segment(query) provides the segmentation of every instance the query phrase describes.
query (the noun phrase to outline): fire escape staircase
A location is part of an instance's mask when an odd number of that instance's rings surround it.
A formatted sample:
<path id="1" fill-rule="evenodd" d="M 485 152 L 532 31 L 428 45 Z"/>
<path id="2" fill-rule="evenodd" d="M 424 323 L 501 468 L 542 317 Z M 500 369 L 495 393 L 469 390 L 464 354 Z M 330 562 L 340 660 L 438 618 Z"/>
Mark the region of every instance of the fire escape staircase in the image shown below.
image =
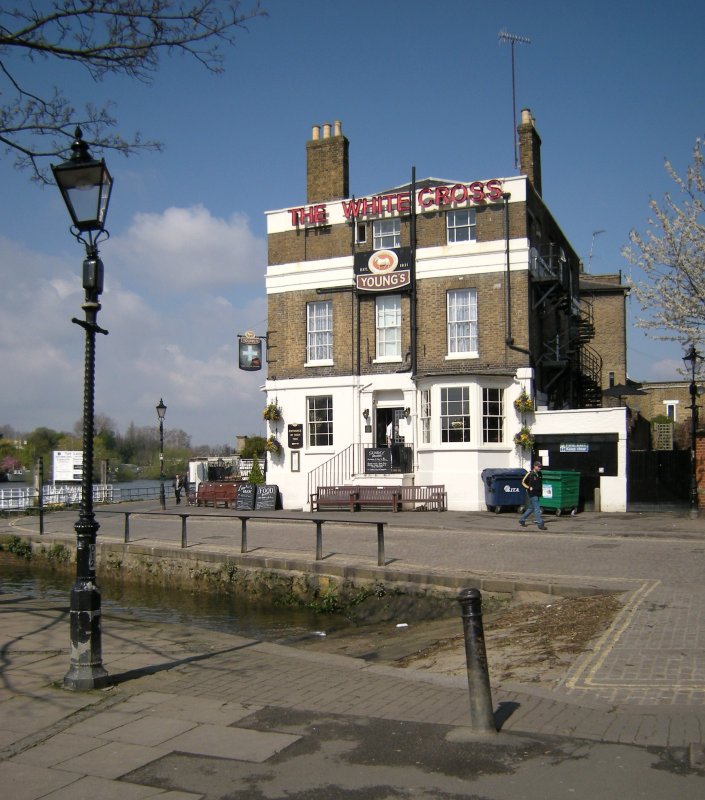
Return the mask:
<path id="1" fill-rule="evenodd" d="M 545 374 L 542 390 L 548 393 L 560 379 L 568 380 L 570 387 L 571 405 L 583 408 L 601 406 L 601 380 L 602 358 L 589 344 L 595 337 L 595 328 L 592 304 L 585 300 L 581 301 L 573 290 L 571 271 L 563 250 L 554 244 L 541 251 L 532 247 L 530 269 L 534 291 L 532 309 L 544 315 L 552 316 L 560 314 L 568 321 L 565 329 L 544 342 L 537 364 L 544 368 Z"/>

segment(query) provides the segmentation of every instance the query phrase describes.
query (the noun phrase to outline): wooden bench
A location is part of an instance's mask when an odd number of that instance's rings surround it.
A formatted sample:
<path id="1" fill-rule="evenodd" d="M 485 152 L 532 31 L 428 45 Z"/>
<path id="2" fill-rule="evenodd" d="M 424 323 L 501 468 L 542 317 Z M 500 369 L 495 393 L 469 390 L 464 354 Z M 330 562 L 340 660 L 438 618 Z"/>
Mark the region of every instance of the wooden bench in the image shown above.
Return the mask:
<path id="1" fill-rule="evenodd" d="M 404 486 L 400 487 L 402 508 L 406 505 L 411 505 L 415 510 L 418 505 L 418 507 L 442 511 L 446 510 L 446 501 L 447 495 L 444 485 L 420 485 L 418 486 Z"/>
<path id="2" fill-rule="evenodd" d="M 196 506 L 204 506 L 213 505 L 216 509 L 219 505 L 223 505 L 226 509 L 229 506 L 234 507 L 237 495 L 237 483 L 226 483 L 204 482 L 199 485 L 196 497 Z"/>
<path id="3" fill-rule="evenodd" d="M 318 511 L 322 508 L 346 508 L 351 511 L 356 511 L 357 498 L 359 487 L 351 486 L 322 486 L 317 488 L 317 491 L 310 495 L 310 504 L 312 511 Z"/>
<path id="4" fill-rule="evenodd" d="M 357 506 L 360 510 L 363 507 L 391 507 L 392 511 L 397 512 L 400 508 L 402 486 L 386 486 L 382 487 L 358 486 Z"/>

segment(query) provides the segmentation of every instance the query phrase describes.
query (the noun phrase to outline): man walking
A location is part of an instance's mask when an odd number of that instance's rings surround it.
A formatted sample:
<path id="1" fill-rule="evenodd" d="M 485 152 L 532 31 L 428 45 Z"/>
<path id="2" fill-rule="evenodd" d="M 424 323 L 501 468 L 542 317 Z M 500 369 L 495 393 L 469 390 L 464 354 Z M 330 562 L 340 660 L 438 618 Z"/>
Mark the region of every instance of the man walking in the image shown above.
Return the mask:
<path id="1" fill-rule="evenodd" d="M 539 461 L 535 461 L 532 470 L 528 471 L 522 480 L 522 485 L 526 488 L 528 497 L 528 503 L 526 509 L 519 519 L 519 523 L 522 527 L 526 527 L 526 519 L 533 513 L 539 530 L 547 530 L 543 520 L 540 507 L 540 499 L 542 496 L 542 476 L 541 469 L 543 464 Z"/>

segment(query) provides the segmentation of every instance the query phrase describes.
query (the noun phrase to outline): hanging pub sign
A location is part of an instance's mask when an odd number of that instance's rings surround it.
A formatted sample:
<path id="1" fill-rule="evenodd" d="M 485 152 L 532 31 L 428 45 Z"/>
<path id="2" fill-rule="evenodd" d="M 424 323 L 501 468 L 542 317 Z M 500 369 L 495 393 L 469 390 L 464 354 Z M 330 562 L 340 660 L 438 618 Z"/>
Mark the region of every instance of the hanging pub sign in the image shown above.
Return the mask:
<path id="1" fill-rule="evenodd" d="M 354 273 L 358 291 L 373 292 L 396 291 L 411 285 L 411 248 L 397 248 L 380 250 L 370 253 L 356 253 L 354 259 Z"/>
<path id="2" fill-rule="evenodd" d="M 244 334 L 238 335 L 239 345 L 239 366 L 240 370 L 255 371 L 262 369 L 262 338 L 257 336 L 252 331 L 248 331 Z"/>

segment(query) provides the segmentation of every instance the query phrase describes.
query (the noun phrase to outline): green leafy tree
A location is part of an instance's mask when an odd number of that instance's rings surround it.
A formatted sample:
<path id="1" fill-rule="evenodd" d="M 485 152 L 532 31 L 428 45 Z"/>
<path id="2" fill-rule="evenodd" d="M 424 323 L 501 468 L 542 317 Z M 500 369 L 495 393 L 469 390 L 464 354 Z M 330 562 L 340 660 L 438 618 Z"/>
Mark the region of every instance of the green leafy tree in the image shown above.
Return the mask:
<path id="1" fill-rule="evenodd" d="M 256 456 L 263 457 L 265 453 L 266 438 L 259 436 L 247 436 L 240 452 L 240 456 L 244 458 L 252 458 Z"/>
<path id="2" fill-rule="evenodd" d="M 253 464 L 249 474 L 248 482 L 255 484 L 264 484 L 265 480 L 264 476 L 260 467 L 259 461 L 256 455 L 253 458 Z"/>
<path id="3" fill-rule="evenodd" d="M 17 168 L 31 168 L 34 181 L 50 182 L 43 158 L 67 154 L 78 123 L 92 149 L 112 149 L 128 155 L 145 148 L 160 149 L 161 143 L 142 141 L 139 132 L 129 141 L 109 131 L 118 124 L 111 112 L 110 103 L 99 108 L 90 103 L 79 113 L 62 89 L 42 84 L 44 72 L 33 74 L 32 67 L 39 62 L 69 62 L 81 66 L 96 83 L 113 74 L 148 83 L 158 70 L 162 53 L 188 54 L 212 73 L 223 72 L 222 46 L 232 46 L 248 21 L 264 15 L 258 0 L 253 0 L 246 10 L 239 0 L 48 0 L 44 2 L 18 2 L 12 7 L 4 3 L 0 10 L 0 146 L 13 155 Z"/>

